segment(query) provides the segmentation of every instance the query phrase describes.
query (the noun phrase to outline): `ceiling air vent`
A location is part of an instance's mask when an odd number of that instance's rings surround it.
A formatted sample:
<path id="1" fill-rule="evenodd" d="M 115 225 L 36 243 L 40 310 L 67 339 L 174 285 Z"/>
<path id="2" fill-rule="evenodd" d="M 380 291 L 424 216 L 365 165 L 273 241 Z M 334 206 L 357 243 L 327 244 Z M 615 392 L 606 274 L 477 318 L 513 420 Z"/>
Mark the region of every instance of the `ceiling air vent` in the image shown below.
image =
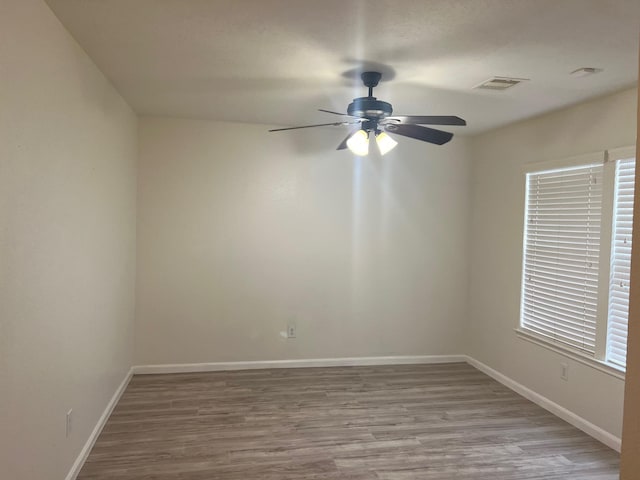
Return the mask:
<path id="1" fill-rule="evenodd" d="M 499 77 L 493 77 L 489 79 L 474 87 L 476 89 L 501 90 L 505 90 L 514 86 L 524 81 L 528 81 L 528 79 L 521 78 Z"/>

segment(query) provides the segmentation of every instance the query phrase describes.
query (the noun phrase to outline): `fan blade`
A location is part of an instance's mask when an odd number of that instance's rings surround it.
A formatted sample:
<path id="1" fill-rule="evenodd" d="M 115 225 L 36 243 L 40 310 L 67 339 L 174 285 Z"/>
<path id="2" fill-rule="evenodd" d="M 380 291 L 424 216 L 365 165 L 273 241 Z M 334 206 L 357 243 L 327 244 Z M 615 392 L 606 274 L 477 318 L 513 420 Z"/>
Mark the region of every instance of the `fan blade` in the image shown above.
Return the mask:
<path id="1" fill-rule="evenodd" d="M 292 127 L 283 128 L 267 130 L 271 132 L 300 129 L 306 128 L 310 128 L 324 126 L 341 126 L 354 124 L 360 122 L 337 122 L 333 123 L 329 123 L 309 125 Z"/>
<path id="2" fill-rule="evenodd" d="M 336 115 L 345 116 L 350 116 L 350 115 L 343 113 L 341 113 L 324 109 L 319 109 L 317 110 L 326 113 L 328 113 Z"/>
<path id="3" fill-rule="evenodd" d="M 390 124 L 382 126 L 387 132 L 408 137 L 438 145 L 442 145 L 450 141 L 453 136 L 452 133 L 417 125 L 407 124 Z"/>
<path id="4" fill-rule="evenodd" d="M 466 120 L 456 116 L 392 116 L 384 119 L 385 122 L 389 121 L 393 122 L 397 122 L 405 124 L 417 124 L 440 125 L 445 125 L 466 126 Z"/>
<path id="5" fill-rule="evenodd" d="M 347 149 L 347 141 L 359 130 L 354 130 L 350 132 L 345 138 L 338 146 L 336 150 L 340 150 Z"/>

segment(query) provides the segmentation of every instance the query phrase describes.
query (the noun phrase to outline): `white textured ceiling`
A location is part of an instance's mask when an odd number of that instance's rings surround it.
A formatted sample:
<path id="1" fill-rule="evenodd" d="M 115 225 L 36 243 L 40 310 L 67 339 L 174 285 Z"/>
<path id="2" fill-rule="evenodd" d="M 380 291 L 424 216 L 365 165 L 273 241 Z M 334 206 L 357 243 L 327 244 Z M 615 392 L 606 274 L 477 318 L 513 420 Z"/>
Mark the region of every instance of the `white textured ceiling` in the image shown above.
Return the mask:
<path id="1" fill-rule="evenodd" d="M 637 69 L 640 2 L 636 0 L 109 0 L 47 0 L 58 17 L 138 113 L 286 125 L 326 122 L 340 118 L 315 111 L 318 107 L 344 111 L 352 98 L 367 94 L 352 72 L 364 66 L 379 67 L 386 79 L 375 92 L 377 97 L 393 104 L 395 114 L 456 114 L 468 120 L 468 127 L 454 127 L 458 133 L 475 133 L 629 86 L 637 82 Z M 532 79 L 505 92 L 473 90 L 473 86 L 494 75 Z M 572 78 L 568 73 L 580 67 L 603 67 L 605 72 L 586 78 Z"/>

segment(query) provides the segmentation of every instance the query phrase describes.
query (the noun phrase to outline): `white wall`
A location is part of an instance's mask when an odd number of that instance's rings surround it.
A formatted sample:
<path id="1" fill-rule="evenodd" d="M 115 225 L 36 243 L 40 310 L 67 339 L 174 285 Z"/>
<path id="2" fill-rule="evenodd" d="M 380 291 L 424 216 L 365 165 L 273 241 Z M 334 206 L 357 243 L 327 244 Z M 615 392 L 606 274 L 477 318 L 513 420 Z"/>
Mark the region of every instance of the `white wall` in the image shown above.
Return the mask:
<path id="1" fill-rule="evenodd" d="M 332 129 L 271 133 L 263 126 L 142 117 L 140 124 L 136 361 L 140 364 L 424 354 L 459 354 L 466 311 L 463 295 L 466 287 L 469 172 L 466 142 L 460 138 L 441 148 L 406 139 L 389 156 L 356 159 L 347 151 L 334 151 L 346 132 Z M 288 340 L 280 336 L 289 321 L 297 323 L 298 338 Z"/>
<path id="2" fill-rule="evenodd" d="M 0 477 L 9 480 L 48 480 L 64 478 L 105 407 L 132 364 L 135 270 L 136 117 L 41 0 L 0 1 Z M 65 439 L 65 414 L 72 407 L 74 414 L 71 437 Z"/>
<path id="3" fill-rule="evenodd" d="M 470 326 L 466 350 L 475 358 L 619 437 L 621 428 L 624 381 L 516 337 L 514 328 L 518 325 L 521 277 L 523 222 L 525 186 L 522 164 L 555 159 L 622 146 L 635 144 L 636 130 L 636 90 L 632 89 L 516 124 L 475 137 L 471 145 L 473 154 L 470 296 Z M 570 363 L 569 382 L 560 379 L 560 362 Z"/>

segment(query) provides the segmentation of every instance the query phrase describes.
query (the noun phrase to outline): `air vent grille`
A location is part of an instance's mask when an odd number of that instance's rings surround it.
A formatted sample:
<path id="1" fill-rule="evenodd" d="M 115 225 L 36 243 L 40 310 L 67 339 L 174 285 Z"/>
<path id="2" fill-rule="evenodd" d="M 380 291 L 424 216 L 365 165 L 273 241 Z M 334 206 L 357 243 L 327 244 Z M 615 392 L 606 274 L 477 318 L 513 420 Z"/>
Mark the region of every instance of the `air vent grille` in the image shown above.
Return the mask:
<path id="1" fill-rule="evenodd" d="M 521 78 L 499 77 L 493 77 L 489 79 L 474 87 L 474 88 L 478 89 L 499 90 L 505 90 L 525 81 L 528 81 L 528 79 Z"/>

